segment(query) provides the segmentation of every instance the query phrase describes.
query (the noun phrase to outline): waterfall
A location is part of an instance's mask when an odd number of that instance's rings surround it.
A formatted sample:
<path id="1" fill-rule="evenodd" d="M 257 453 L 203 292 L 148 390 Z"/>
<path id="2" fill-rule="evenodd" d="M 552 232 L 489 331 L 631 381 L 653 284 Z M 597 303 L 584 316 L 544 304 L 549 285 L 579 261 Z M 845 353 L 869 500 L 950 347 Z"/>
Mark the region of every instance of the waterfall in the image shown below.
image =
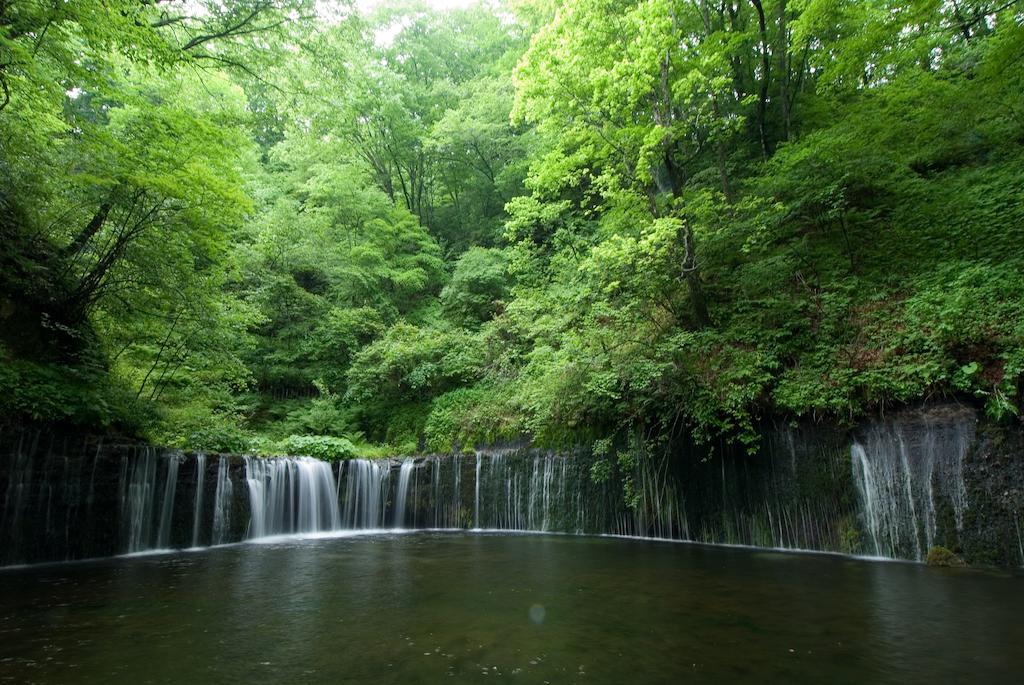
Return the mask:
<path id="1" fill-rule="evenodd" d="M 274 535 L 323 532 L 340 529 L 341 524 L 335 479 L 328 463 L 308 457 L 263 459 L 246 457 L 244 462 L 251 509 L 249 537 L 256 538 Z"/>
<path id="2" fill-rule="evenodd" d="M 86 502 L 88 512 L 91 516 L 93 506 L 95 499 L 95 484 L 96 472 L 102 452 L 103 443 L 102 439 L 98 440 L 96 449 L 92 461 L 90 472 L 90 477 Z"/>
<path id="3" fill-rule="evenodd" d="M 213 521 L 211 536 L 211 544 L 216 545 L 223 544 L 228 541 L 228 534 L 230 530 L 230 518 L 233 499 L 233 485 L 230 479 L 230 463 L 227 457 L 221 456 L 218 465 L 218 470 L 215 494 Z"/>
<path id="4" fill-rule="evenodd" d="M 931 546 L 941 545 L 970 554 L 978 520 L 989 520 L 992 503 L 968 501 L 968 477 L 971 493 L 1008 480 L 996 469 L 967 456 L 974 439 L 974 413 L 950 405 L 926 411 L 907 411 L 886 422 L 869 422 L 853 434 L 794 426 L 771 433 L 757 455 L 710 450 L 684 441 L 658 453 L 630 453 L 607 460 L 596 470 L 594 457 L 516 448 L 481 450 L 474 454 L 382 460 L 352 459 L 333 465 L 310 458 L 247 458 L 233 470 L 231 457 L 219 456 L 213 488 L 210 457 L 123 443 L 70 442 L 38 431 L 21 433 L 0 448 L 0 564 L 80 558 L 164 548 L 224 544 L 246 538 L 343 530 L 432 527 L 627 535 L 782 548 L 823 550 L 922 560 Z M 999 563 L 1024 564 L 1024 517 L 1012 510 L 998 520 Z M 986 437 L 984 456 L 1001 447 Z M 979 510 L 965 522 L 969 504 Z"/>
<path id="5" fill-rule="evenodd" d="M 638 460 L 634 481 L 638 497 L 637 506 L 634 510 L 633 530 L 657 537 L 690 539 L 689 525 L 686 516 L 684 495 L 680 488 L 670 476 L 668 458 L 647 458 Z M 721 504 L 722 517 L 730 521 L 726 529 L 737 528 L 737 520 L 743 518 L 735 509 L 724 492 L 727 477 L 722 472 L 723 498 Z M 770 509 L 770 502 L 774 499 L 770 495 L 764 498 L 765 507 Z M 725 460 L 720 458 L 721 468 L 725 469 Z"/>
<path id="6" fill-rule="evenodd" d="M 122 461 L 120 508 L 122 521 L 126 531 L 125 550 L 130 553 L 142 551 L 149 548 L 152 524 L 153 506 L 156 472 L 156 456 L 153 448 L 143 448 L 140 455 L 136 455 L 132 460 L 125 456 Z"/>
<path id="7" fill-rule="evenodd" d="M 481 470 L 481 456 L 478 452 L 476 455 L 475 497 L 474 504 L 474 528 L 481 528 L 480 511 L 480 492 Z"/>
<path id="8" fill-rule="evenodd" d="M 1020 516 L 1014 511 L 1014 522 L 1017 538 L 1018 549 L 1020 556 L 1020 563 L 1021 567 L 1024 567 L 1024 535 L 1023 537 L 1020 522 Z"/>
<path id="9" fill-rule="evenodd" d="M 396 528 L 404 528 L 405 522 L 406 507 L 408 496 L 409 481 L 415 467 L 415 461 L 411 458 L 407 458 L 402 463 L 400 471 L 394 506 L 394 511 L 393 526 Z"/>
<path id="10" fill-rule="evenodd" d="M 453 481 L 452 508 L 451 525 L 454 527 L 460 527 L 464 525 L 462 520 L 461 491 L 461 461 L 459 455 L 454 455 L 452 458 L 453 470 L 454 474 Z"/>
<path id="11" fill-rule="evenodd" d="M 552 530 L 552 511 L 556 496 L 564 493 L 565 485 L 564 481 L 566 460 L 552 458 L 550 454 L 547 458 L 538 456 L 534 458 L 532 477 L 530 483 L 530 495 L 528 511 L 530 512 L 529 528 L 544 531 Z M 560 477 L 556 480 L 556 468 Z M 552 490 L 557 485 L 558 493 Z"/>
<path id="12" fill-rule="evenodd" d="M 474 502 L 474 527 L 489 529 L 582 532 L 587 528 L 584 491 L 591 486 L 589 475 L 583 462 L 570 457 L 532 451 L 501 450 L 477 454 Z M 606 532 L 596 525 L 591 528 L 591 532 Z"/>
<path id="13" fill-rule="evenodd" d="M 199 547 L 200 541 L 200 533 L 205 476 L 206 460 L 206 454 L 199 452 L 196 456 L 196 488 L 194 500 L 192 538 L 192 547 Z"/>
<path id="14" fill-rule="evenodd" d="M 26 499 L 32 487 L 32 462 L 31 455 L 35 450 L 39 437 L 38 433 L 33 437 L 31 447 L 26 448 L 25 442 L 27 437 L 25 434 L 20 435 L 13 456 L 7 476 L 8 480 L 4 498 L 3 515 L 0 519 L 0 540 L 4 540 L 6 549 L 0 549 L 4 553 L 2 559 L 6 562 L 17 560 L 17 557 L 9 556 L 9 551 L 21 546 L 22 542 L 21 534 L 25 526 L 23 520 Z"/>
<path id="15" fill-rule="evenodd" d="M 870 538 L 872 550 L 876 555 L 921 560 L 938 538 L 940 510 L 951 515 L 954 531 L 947 531 L 946 538 L 962 530 L 965 511 L 968 505 L 963 470 L 964 457 L 973 439 L 973 423 L 964 421 L 926 421 L 874 425 L 850 446 L 853 478 L 860 496 L 864 527 Z"/>
<path id="16" fill-rule="evenodd" d="M 174 511 L 174 502 L 178 478 L 179 466 L 183 457 L 179 455 L 171 455 L 167 460 L 167 465 L 160 519 L 156 542 L 157 548 L 164 549 L 170 547 L 170 536 Z"/>
<path id="17" fill-rule="evenodd" d="M 342 520 L 344 528 L 353 529 L 384 528 L 385 504 L 387 500 L 390 470 L 387 462 L 374 461 L 363 459 L 354 459 L 347 462 L 345 470 L 346 485 L 343 503 L 344 513 Z"/>
<path id="18" fill-rule="evenodd" d="M 440 491 L 441 481 L 441 461 L 438 459 L 434 459 L 432 500 L 434 503 L 434 507 L 433 528 L 441 528 L 441 519 L 442 511 Z"/>

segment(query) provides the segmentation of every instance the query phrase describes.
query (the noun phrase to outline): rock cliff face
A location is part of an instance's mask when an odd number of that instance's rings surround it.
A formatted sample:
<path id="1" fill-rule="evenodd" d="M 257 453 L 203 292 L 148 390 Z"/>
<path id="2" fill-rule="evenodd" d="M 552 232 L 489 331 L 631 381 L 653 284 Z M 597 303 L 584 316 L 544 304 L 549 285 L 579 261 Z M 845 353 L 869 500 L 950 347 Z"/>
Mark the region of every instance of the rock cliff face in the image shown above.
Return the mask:
<path id="1" fill-rule="evenodd" d="M 1024 566 L 1024 430 L 1012 430 L 981 424 L 965 458 L 964 475 L 968 505 L 964 515 L 964 526 L 959 538 L 963 557 L 971 563 L 1007 566 Z"/>
<path id="2" fill-rule="evenodd" d="M 971 409 L 953 405 L 934 405 L 863 423 L 851 430 L 818 424 L 768 426 L 757 454 L 679 444 L 667 455 L 649 455 L 617 464 L 595 479 L 593 456 L 583 453 L 566 455 L 527 449 L 481 450 L 474 454 L 325 464 L 308 458 L 254 459 L 240 456 L 190 453 L 32 429 L 0 432 L 0 564 L 34 563 L 236 542 L 255 536 L 385 528 L 471 528 L 613 534 L 685 539 L 699 542 L 827 551 L 922 560 L 932 546 L 946 546 L 972 563 L 1024 566 L 1024 430 L 982 423 Z"/>

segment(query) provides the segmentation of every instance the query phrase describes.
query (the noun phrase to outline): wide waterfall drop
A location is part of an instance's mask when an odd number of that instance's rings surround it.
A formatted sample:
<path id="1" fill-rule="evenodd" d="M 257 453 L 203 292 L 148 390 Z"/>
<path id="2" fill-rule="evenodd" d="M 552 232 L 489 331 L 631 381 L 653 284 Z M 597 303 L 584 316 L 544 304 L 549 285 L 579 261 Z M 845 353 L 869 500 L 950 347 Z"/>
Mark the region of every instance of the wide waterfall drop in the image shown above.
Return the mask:
<path id="1" fill-rule="evenodd" d="M 233 485 L 230 479 L 230 460 L 225 456 L 221 456 L 219 461 L 214 502 L 213 521 L 211 535 L 211 544 L 216 545 L 223 544 L 228 541 L 228 534 L 231 523 L 231 508 L 233 500 Z"/>
<path id="2" fill-rule="evenodd" d="M 965 455 L 974 437 L 973 421 L 923 421 L 874 425 L 850 446 L 853 477 L 860 495 L 865 527 L 875 555 L 921 560 L 936 541 L 942 518 L 957 532 L 963 529 L 964 513 L 968 506 L 963 465 Z"/>
<path id="3" fill-rule="evenodd" d="M 364 529 L 385 528 L 384 520 L 389 487 L 389 467 L 387 461 L 373 461 L 365 459 L 354 459 L 347 461 L 339 471 L 339 478 L 345 481 L 342 524 L 345 529 Z"/>
<path id="4" fill-rule="evenodd" d="M 335 480 L 329 464 L 309 457 L 264 459 L 246 457 L 244 462 L 251 509 L 249 538 L 257 538 L 275 535 L 325 532 L 340 529 L 341 523 Z"/>
<path id="5" fill-rule="evenodd" d="M 772 432 L 756 454 L 707 451 L 703 446 L 683 442 L 665 450 L 635 453 L 606 461 L 583 450 L 563 454 L 523 446 L 479 449 L 473 453 L 381 459 L 347 459 L 334 464 L 307 457 L 266 458 L 204 455 L 135 444 L 84 442 L 76 450 L 38 433 L 26 433 L 11 441 L 0 476 L 0 562 L 8 564 L 72 559 L 230 543 L 261 537 L 346 530 L 441 529 L 510 530 L 662 538 L 707 543 L 810 550 L 921 560 L 933 546 L 1001 564 L 1024 565 L 1024 523 L 1009 479 L 997 480 L 998 468 L 1015 468 L 1018 442 L 994 443 L 990 428 L 975 435 L 975 412 L 945 404 L 927 411 L 904 411 L 885 421 L 873 421 L 852 432 L 790 426 Z"/>
<path id="6" fill-rule="evenodd" d="M 415 460 L 411 458 L 406 458 L 402 463 L 400 470 L 394 505 L 394 511 L 393 526 L 396 528 L 405 528 L 406 504 L 408 497 L 409 482 L 415 467 Z"/>
<path id="7" fill-rule="evenodd" d="M 203 509 L 203 491 L 205 478 L 206 458 L 206 454 L 199 452 L 196 456 L 196 487 L 194 499 L 192 536 L 192 547 L 199 547 L 200 543 L 200 535 L 201 521 Z"/>

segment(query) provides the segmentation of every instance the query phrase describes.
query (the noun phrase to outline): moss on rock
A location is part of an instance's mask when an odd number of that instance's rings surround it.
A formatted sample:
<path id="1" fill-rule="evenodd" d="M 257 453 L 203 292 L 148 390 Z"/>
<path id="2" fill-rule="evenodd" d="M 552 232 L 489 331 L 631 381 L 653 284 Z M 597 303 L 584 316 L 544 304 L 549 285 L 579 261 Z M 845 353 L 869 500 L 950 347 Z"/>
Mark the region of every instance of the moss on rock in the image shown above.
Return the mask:
<path id="1" fill-rule="evenodd" d="M 925 561 L 928 566 L 943 567 L 961 567 L 966 565 L 962 559 L 949 549 L 941 546 L 933 546 L 928 550 Z"/>

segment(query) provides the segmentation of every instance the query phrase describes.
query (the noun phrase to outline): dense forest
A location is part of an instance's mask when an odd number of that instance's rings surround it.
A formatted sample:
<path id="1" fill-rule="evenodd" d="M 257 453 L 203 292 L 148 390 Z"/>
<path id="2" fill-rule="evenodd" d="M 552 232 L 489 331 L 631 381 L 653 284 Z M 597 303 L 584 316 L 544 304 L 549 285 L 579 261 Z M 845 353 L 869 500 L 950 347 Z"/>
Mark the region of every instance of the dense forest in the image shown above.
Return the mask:
<path id="1" fill-rule="evenodd" d="M 90 427 L 196 449 L 344 456 L 436 452 L 527 437 L 539 445 L 588 444 L 600 450 L 629 436 L 689 435 L 750 445 L 764 417 L 843 420 L 936 396 L 964 397 L 997 419 L 1015 420 L 1024 392 L 1024 5 L 1014 0 L 514 0 L 443 11 L 409 1 L 365 8 L 306 0 L 0 0 L 0 417 Z"/>

